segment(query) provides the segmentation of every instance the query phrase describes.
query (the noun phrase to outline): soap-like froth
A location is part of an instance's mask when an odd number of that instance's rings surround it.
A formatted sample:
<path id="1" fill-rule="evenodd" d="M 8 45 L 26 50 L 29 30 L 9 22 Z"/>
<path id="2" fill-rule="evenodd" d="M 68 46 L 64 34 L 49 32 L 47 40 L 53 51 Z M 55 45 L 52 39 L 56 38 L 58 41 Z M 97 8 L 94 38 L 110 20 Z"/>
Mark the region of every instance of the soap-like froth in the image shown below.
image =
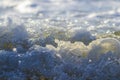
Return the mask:
<path id="1" fill-rule="evenodd" d="M 60 0 L 5 0 L 0 0 L 0 80 L 120 80 L 120 41 L 119 37 L 120 23 L 120 14 L 119 16 L 120 10 L 120 1 L 118 0 Z"/>

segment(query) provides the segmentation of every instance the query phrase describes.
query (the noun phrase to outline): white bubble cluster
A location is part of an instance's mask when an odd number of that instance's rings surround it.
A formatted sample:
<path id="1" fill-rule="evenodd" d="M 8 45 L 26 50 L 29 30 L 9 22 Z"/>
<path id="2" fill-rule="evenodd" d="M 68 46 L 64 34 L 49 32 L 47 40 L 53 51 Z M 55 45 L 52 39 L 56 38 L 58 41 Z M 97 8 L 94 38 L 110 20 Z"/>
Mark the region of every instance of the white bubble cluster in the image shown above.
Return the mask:
<path id="1" fill-rule="evenodd" d="M 85 80 L 90 79 L 92 80 L 97 79 L 95 80 L 104 79 L 108 79 L 112 80 L 120 78 L 119 76 L 120 72 L 120 49 L 120 41 L 114 38 L 105 38 L 93 40 L 92 42 L 89 42 L 89 45 L 85 45 L 84 42 L 80 41 L 74 42 L 76 43 L 71 43 L 71 41 L 67 40 L 67 41 L 55 39 L 55 36 L 48 36 L 44 38 L 35 38 L 29 35 L 29 32 L 25 31 L 25 28 L 20 27 L 16 26 L 15 28 L 11 29 L 11 31 L 10 32 L 8 28 L 9 33 L 5 32 L 4 34 L 6 38 L 2 43 L 3 36 L 2 38 L 1 36 L 0 57 L 0 68 L 1 72 L 0 79 L 4 80 L 8 79 L 13 80 L 29 80 L 27 79 L 34 80 L 40 80 L 44 79 L 53 80 L 64 80 L 62 79 L 71 80 L 80 80 L 78 79 Z M 85 33 L 78 33 L 80 38 L 84 38 L 84 37 L 89 39 L 91 35 L 88 31 Z M 20 30 L 24 32 L 21 33 L 26 35 L 20 35 L 19 32 Z M 8 34 L 11 33 L 13 32 L 17 34 L 12 35 Z M 84 34 L 87 34 L 89 33 L 89 36 L 87 35 L 89 37 L 84 36 Z M 8 39 L 10 43 L 7 42 Z M 54 45 L 56 44 L 57 46 Z"/>

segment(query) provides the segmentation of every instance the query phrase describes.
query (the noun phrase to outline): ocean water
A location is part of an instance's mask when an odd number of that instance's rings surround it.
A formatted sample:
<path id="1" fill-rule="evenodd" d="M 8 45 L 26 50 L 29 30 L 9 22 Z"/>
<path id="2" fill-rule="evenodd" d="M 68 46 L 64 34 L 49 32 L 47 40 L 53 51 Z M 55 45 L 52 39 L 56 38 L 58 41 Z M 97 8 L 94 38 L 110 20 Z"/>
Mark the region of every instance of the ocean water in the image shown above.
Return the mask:
<path id="1" fill-rule="evenodd" d="M 18 0 L 0 0 L 0 80 L 120 80 L 120 0 Z"/>

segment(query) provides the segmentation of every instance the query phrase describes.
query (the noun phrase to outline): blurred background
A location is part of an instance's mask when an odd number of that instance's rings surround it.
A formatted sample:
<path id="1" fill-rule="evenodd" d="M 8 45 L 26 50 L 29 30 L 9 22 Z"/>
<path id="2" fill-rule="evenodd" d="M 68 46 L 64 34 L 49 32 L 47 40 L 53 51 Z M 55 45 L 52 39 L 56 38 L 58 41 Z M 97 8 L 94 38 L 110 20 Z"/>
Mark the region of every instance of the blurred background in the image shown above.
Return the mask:
<path id="1" fill-rule="evenodd" d="M 0 0 L 0 26 L 5 26 L 12 23 L 19 24 L 24 24 L 28 26 L 33 28 L 36 27 L 43 28 L 47 29 L 49 27 L 58 28 L 62 28 L 66 30 L 71 30 L 69 29 L 77 28 L 81 29 L 82 28 L 88 30 L 95 35 L 103 33 L 111 33 L 115 31 L 119 31 L 120 29 L 120 1 L 118 0 Z"/>

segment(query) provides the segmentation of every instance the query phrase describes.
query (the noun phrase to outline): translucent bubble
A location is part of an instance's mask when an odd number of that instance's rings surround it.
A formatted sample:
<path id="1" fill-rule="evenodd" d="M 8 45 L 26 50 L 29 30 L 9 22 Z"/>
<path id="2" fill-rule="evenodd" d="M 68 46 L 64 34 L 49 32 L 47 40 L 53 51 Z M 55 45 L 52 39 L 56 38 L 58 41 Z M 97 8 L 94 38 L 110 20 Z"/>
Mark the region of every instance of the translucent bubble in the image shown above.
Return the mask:
<path id="1" fill-rule="evenodd" d="M 117 39 L 111 38 L 103 38 L 105 39 L 100 39 L 95 41 L 90 44 L 89 48 L 91 48 L 89 54 L 89 56 L 88 57 L 94 60 L 96 60 L 100 58 L 100 56 L 103 56 L 101 55 L 108 53 L 106 52 L 111 52 L 118 56 L 120 56 L 120 52 L 119 54 L 120 50 L 120 43 Z"/>

